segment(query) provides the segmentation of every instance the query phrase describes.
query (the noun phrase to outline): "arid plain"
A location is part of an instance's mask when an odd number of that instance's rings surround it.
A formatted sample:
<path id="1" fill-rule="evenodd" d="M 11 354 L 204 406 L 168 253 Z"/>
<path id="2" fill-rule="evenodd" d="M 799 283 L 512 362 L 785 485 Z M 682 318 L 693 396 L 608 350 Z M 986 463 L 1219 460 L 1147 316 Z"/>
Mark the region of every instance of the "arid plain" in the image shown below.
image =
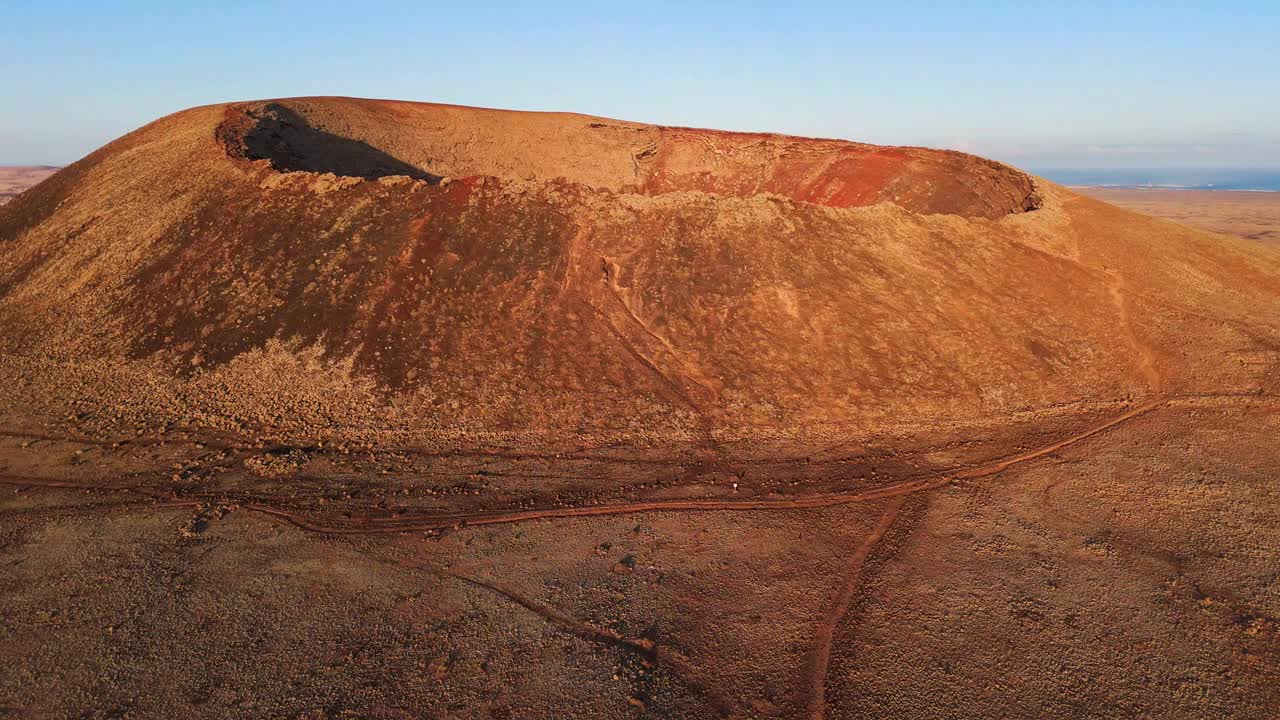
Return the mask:
<path id="1" fill-rule="evenodd" d="M 21 192 L 35 185 L 56 172 L 58 168 L 54 166 L 0 166 L 0 205 L 4 204 Z"/>
<path id="2" fill-rule="evenodd" d="M 1213 232 L 1234 235 L 1272 244 L 1280 244 L 1280 192 L 1260 192 L 1154 189 L 1078 188 L 1079 192 L 1118 206 L 1155 217 L 1171 220 Z"/>
<path id="3" fill-rule="evenodd" d="M 1273 718 L 1280 709 L 1280 459 L 1280 249 L 1129 212 L 990 161 L 945 151 L 655 126 L 578 115 L 521 113 L 346 98 L 304 98 L 200 107 L 159 120 L 99 150 L 0 208 L 0 504 L 0 711 L 16 717 L 709 718 Z"/>

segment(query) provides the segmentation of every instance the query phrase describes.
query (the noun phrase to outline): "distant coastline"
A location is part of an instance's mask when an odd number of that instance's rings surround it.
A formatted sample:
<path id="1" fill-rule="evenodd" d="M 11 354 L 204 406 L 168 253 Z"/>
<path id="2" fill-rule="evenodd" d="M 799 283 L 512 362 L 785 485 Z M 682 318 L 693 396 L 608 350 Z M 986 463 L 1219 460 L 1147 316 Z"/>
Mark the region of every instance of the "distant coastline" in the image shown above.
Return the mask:
<path id="1" fill-rule="evenodd" d="M 1245 193 L 1279 193 L 1280 189 L 1260 189 L 1226 188 L 1211 186 L 1153 185 L 1146 184 L 1142 185 L 1110 184 L 1065 184 L 1066 187 L 1075 189 L 1088 188 L 1143 191 L 1187 191 L 1210 192 Z"/>
<path id="2" fill-rule="evenodd" d="M 1068 184 L 1064 187 L 1076 189 L 1123 190 L 1161 192 L 1174 192 L 1179 191 L 1202 192 L 1239 193 L 1258 193 L 1262 194 L 1275 193 L 1280 193 L 1280 189 L 1227 189 L 1210 186 L 1203 187 L 1199 186 L 1129 185 L 1117 184 Z"/>
<path id="3" fill-rule="evenodd" d="M 1168 168 L 1144 169 L 1032 168 L 1030 172 L 1066 186 L 1124 189 L 1237 191 L 1242 192 L 1280 192 L 1280 169 L 1256 168 Z"/>

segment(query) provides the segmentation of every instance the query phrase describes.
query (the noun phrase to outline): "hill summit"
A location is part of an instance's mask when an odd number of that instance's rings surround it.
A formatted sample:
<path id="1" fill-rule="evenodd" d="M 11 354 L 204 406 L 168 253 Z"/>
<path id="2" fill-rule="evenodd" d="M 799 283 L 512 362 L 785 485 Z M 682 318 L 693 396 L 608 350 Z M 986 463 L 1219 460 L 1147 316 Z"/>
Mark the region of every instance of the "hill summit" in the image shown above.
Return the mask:
<path id="1" fill-rule="evenodd" d="M 126 395 L 183 424 L 269 426 L 312 435 L 363 429 L 402 433 L 544 437 L 604 433 L 651 441 L 782 437 L 785 442 L 899 425 L 947 424 L 1202 387 L 1209 376 L 1243 391 L 1277 382 L 1268 365 L 1219 363 L 1223 349 L 1247 353 L 1277 337 L 1277 255 L 1265 249 L 1122 212 L 1000 164 L 955 152 L 648 125 L 572 114 L 512 112 L 430 104 L 339 98 L 302 98 L 198 107 L 158 120 L 61 171 L 0 211 L 0 348 L 10 362 L 56 364 L 59 377 L 86 377 L 87 396 Z"/>

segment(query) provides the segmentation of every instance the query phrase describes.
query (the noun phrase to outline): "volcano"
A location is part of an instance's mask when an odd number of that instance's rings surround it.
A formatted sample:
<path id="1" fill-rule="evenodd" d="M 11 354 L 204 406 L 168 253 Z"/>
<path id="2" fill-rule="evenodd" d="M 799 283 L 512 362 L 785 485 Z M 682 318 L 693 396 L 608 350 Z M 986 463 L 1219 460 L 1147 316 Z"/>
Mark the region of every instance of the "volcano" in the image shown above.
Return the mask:
<path id="1" fill-rule="evenodd" d="M 0 207 L 0 480 L 19 490 L 0 507 L 5 615 L 15 618 L 0 663 L 25 670 L 0 685 L 0 705 L 59 715 L 117 706 L 145 714 L 523 717 L 1215 716 L 1272 717 L 1280 706 L 1280 616 L 1274 439 L 1280 427 L 1280 249 L 1132 214 L 998 163 L 951 151 L 651 125 L 587 116 L 347 98 L 298 98 L 196 107 L 158 120 L 98 150 Z"/>

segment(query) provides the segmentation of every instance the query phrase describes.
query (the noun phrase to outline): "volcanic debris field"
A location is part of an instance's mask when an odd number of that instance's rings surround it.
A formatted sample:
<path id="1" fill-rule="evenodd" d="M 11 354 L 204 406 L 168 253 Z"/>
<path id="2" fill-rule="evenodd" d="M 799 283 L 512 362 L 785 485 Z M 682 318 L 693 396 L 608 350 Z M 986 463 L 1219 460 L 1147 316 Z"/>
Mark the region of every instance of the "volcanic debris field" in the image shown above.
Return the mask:
<path id="1" fill-rule="evenodd" d="M 1273 718 L 1280 714 L 1280 459 L 1280 249 L 1136 215 L 992 162 L 954 152 L 656 126 L 584 116 L 340 98 L 304 98 L 198 107 L 155 121 L 61 170 L 0 209 L 0 716 L 24 717 L 537 718 Z"/>

